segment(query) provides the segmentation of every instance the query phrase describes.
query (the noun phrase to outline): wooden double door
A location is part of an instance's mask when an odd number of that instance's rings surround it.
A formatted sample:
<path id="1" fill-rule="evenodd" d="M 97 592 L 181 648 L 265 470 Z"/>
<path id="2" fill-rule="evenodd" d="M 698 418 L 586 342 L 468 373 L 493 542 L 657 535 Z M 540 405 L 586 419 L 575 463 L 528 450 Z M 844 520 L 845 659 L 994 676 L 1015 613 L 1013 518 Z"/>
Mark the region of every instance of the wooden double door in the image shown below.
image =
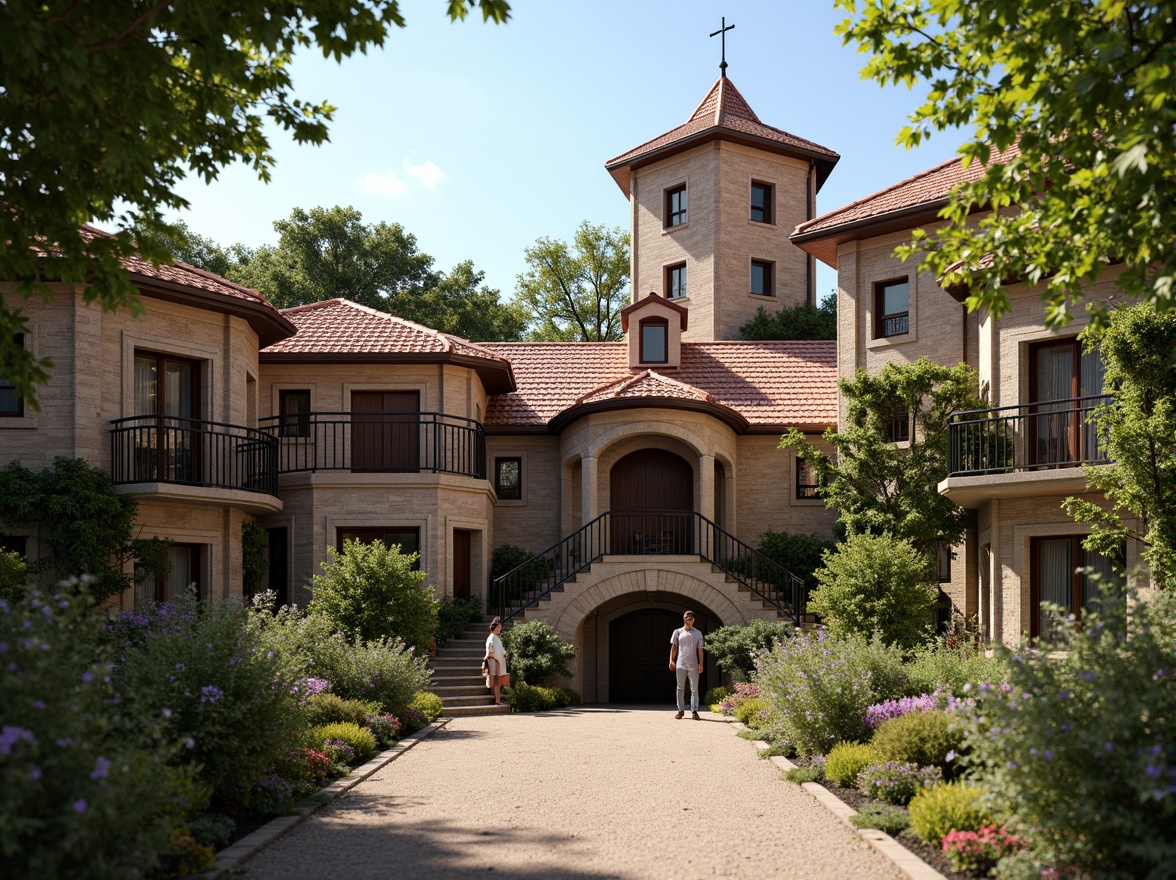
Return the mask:
<path id="1" fill-rule="evenodd" d="M 609 702 L 625 703 L 673 704 L 676 685 L 675 673 L 668 668 L 671 634 L 682 625 L 682 610 L 655 608 L 633 611 L 609 622 Z M 720 675 L 709 659 L 704 659 L 704 672 L 700 679 L 700 696 L 719 683 Z M 705 636 L 720 624 L 707 612 L 695 608 L 695 625 Z"/>
<path id="2" fill-rule="evenodd" d="M 615 464 L 610 472 L 611 552 L 615 554 L 688 554 L 693 552 L 694 470 L 687 461 L 674 453 L 659 449 L 643 449 L 626 455 Z"/>
<path id="3" fill-rule="evenodd" d="M 354 391 L 351 398 L 351 469 L 360 472 L 416 472 L 420 470 L 421 449 L 420 434 L 420 406 L 419 391 Z"/>

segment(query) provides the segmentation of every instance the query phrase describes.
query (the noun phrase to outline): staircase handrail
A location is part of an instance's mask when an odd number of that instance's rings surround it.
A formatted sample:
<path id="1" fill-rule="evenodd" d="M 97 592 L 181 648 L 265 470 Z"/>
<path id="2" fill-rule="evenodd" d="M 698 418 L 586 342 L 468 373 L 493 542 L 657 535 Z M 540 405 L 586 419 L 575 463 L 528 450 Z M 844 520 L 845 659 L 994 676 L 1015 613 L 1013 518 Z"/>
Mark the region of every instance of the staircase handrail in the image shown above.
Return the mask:
<path id="1" fill-rule="evenodd" d="M 804 580 L 761 552 L 741 541 L 704 516 L 696 513 L 700 532 L 699 555 L 788 618 L 799 628 L 806 613 L 807 589 Z M 704 530 L 711 534 L 703 535 Z"/>

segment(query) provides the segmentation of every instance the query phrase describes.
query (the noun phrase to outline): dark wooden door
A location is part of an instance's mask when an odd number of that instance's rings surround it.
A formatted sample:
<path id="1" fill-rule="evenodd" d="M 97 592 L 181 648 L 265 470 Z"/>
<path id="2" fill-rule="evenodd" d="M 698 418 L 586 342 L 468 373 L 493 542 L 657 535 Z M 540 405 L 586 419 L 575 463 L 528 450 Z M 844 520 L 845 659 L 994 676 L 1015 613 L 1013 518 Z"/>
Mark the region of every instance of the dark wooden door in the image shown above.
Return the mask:
<path id="1" fill-rule="evenodd" d="M 612 515 L 611 552 L 619 554 L 684 554 L 693 552 L 692 518 L 694 491 L 693 469 L 687 461 L 672 452 L 656 449 L 646 449 L 630 453 L 615 464 L 610 472 L 610 507 Z"/>
<path id="2" fill-rule="evenodd" d="M 352 471 L 377 472 L 415 472 L 419 470 L 420 449 L 419 438 L 419 392 L 391 391 L 354 391 L 351 398 L 352 421 Z"/>
<path id="3" fill-rule="evenodd" d="M 681 613 L 663 609 L 648 609 L 630 613 L 612 621 L 609 626 L 609 698 L 611 702 L 636 702 L 672 705 L 676 686 L 674 673 L 668 669 L 669 641 L 675 628 L 681 626 Z"/>
<path id="4" fill-rule="evenodd" d="M 471 532 L 466 530 L 455 530 L 453 534 L 453 562 L 452 583 L 453 595 L 455 599 L 469 599 L 471 592 Z"/>

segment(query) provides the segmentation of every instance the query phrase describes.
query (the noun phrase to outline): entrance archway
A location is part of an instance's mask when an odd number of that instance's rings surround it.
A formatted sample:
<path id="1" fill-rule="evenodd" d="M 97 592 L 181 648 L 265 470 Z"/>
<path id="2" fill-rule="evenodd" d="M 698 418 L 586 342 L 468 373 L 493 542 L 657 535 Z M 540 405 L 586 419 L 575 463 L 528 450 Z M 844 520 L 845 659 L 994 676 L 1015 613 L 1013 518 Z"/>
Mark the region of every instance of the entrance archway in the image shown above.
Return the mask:
<path id="1" fill-rule="evenodd" d="M 694 472 L 690 464 L 679 455 L 664 449 L 642 449 L 631 453 L 618 460 L 610 472 L 610 508 L 612 512 L 611 552 L 615 554 L 689 554 L 693 548 L 691 518 L 694 508 Z"/>
<path id="2" fill-rule="evenodd" d="M 671 633 L 682 624 L 682 612 L 676 609 L 658 608 L 640 608 L 609 621 L 609 702 L 660 704 L 670 705 L 674 702 L 675 676 L 668 666 Z M 705 635 L 722 624 L 707 611 L 695 608 L 695 625 Z M 707 660 L 700 681 L 701 694 L 719 683 L 720 675 L 714 664 Z"/>

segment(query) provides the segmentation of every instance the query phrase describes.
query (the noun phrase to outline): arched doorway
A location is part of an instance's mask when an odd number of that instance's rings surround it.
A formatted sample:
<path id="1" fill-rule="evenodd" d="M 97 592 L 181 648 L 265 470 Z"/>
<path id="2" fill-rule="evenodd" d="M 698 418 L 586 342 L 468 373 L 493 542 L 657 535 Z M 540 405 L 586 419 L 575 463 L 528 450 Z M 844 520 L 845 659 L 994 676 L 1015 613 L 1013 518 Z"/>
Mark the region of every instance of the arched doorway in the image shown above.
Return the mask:
<path id="1" fill-rule="evenodd" d="M 692 466 L 679 455 L 663 449 L 641 449 L 622 457 L 610 470 L 610 509 L 612 513 L 611 552 L 615 554 L 690 554 L 693 548 L 691 515 L 694 509 L 694 475 Z"/>
<path id="2" fill-rule="evenodd" d="M 609 624 L 609 702 L 674 704 L 675 676 L 668 666 L 670 638 L 674 630 L 682 626 L 682 611 L 663 608 L 643 608 L 613 619 Z M 707 658 L 700 681 L 701 695 L 720 682 L 720 673 Z M 722 624 L 706 611 L 695 608 L 695 625 L 705 635 Z"/>

